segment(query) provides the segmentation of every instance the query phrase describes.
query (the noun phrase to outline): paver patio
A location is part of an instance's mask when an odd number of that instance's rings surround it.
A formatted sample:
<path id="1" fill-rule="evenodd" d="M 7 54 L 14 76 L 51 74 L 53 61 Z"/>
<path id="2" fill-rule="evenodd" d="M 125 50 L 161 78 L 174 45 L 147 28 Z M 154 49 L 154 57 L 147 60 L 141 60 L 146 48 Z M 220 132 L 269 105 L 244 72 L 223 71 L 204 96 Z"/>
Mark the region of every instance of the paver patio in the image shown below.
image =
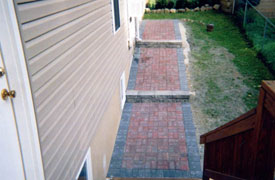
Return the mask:
<path id="1" fill-rule="evenodd" d="M 201 173 L 200 160 L 192 116 L 191 107 L 189 102 L 175 102 L 170 102 L 125 103 L 123 112 L 107 177 L 140 177 L 155 178 L 170 177 L 193 178 L 201 178 Z M 136 48 L 128 84 L 128 90 L 147 91 L 159 91 L 166 90 L 170 91 L 181 90 L 188 91 L 183 54 L 182 48 Z M 157 40 L 180 39 L 179 32 L 178 21 L 169 20 L 163 21 L 143 21 L 141 28 L 141 36 L 150 40 Z"/>

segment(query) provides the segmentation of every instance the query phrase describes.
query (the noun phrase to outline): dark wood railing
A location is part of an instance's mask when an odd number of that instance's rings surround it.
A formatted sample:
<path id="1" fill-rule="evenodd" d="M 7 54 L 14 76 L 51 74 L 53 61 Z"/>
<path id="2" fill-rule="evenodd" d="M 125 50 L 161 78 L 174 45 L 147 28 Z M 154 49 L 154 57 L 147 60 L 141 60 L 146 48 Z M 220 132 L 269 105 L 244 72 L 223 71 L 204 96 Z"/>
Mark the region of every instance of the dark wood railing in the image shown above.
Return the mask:
<path id="1" fill-rule="evenodd" d="M 263 81 L 260 93 L 258 104 L 256 108 L 248 112 L 236 119 L 216 129 L 205 134 L 200 137 L 200 143 L 205 144 L 203 178 L 205 180 L 210 178 L 220 180 L 234 179 L 238 180 L 242 179 L 271 180 L 274 178 L 275 152 L 275 81 Z"/>

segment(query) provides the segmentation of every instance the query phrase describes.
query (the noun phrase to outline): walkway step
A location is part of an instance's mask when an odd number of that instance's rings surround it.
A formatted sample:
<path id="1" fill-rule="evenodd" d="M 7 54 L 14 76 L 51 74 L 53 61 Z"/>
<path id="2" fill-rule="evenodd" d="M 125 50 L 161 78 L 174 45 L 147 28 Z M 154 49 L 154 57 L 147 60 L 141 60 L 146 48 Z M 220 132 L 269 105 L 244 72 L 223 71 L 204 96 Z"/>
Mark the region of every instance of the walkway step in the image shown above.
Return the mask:
<path id="1" fill-rule="evenodd" d="M 130 103 L 145 102 L 185 102 L 189 100 L 190 96 L 190 95 L 189 91 L 144 91 L 132 90 L 128 90 L 126 93 L 126 101 Z"/>
<path id="2" fill-rule="evenodd" d="M 174 90 L 176 91 L 180 90 L 184 91 L 188 91 L 188 85 L 186 71 L 186 67 L 184 63 L 184 57 L 182 48 L 136 48 L 131 68 L 130 76 L 127 90 L 145 90 L 150 91 L 161 90 L 170 91 Z"/>
<path id="3" fill-rule="evenodd" d="M 144 40 L 181 40 L 181 35 L 179 27 L 179 20 L 143 20 L 140 29 L 140 38 Z"/>
<path id="4" fill-rule="evenodd" d="M 136 46 L 142 48 L 181 48 L 182 46 L 182 41 L 180 40 L 140 40 L 136 42 Z"/>

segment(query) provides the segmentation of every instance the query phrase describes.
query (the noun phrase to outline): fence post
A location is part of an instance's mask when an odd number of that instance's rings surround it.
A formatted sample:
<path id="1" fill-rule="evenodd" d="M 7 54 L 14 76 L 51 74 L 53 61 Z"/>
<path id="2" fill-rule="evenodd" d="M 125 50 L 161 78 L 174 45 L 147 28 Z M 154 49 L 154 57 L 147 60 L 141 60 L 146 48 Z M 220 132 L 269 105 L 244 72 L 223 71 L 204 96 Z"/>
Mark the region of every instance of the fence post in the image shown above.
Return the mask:
<path id="1" fill-rule="evenodd" d="M 248 0 L 246 0 L 245 8 L 244 17 L 243 23 L 243 27 L 245 27 L 246 23 L 246 18 L 247 10 Z"/>
<path id="2" fill-rule="evenodd" d="M 265 24 L 263 36 L 265 39 L 267 27 L 268 26 L 267 21 L 265 18 Z"/>
<path id="3" fill-rule="evenodd" d="M 232 13 L 233 14 L 234 14 L 235 8 L 235 1 L 237 0 L 233 0 Z"/>

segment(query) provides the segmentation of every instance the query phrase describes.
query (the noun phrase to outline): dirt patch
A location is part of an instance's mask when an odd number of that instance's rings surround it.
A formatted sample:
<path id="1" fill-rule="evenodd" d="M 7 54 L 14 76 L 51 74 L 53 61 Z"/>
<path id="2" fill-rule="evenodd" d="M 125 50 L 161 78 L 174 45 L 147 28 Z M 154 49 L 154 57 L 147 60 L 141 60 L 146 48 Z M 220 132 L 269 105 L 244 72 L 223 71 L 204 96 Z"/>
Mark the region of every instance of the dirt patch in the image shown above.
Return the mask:
<path id="1" fill-rule="evenodd" d="M 242 82 L 246 80 L 238 71 L 232 61 L 235 57 L 234 55 L 229 52 L 226 48 L 216 45 L 216 43 L 206 37 L 202 37 L 201 39 L 196 38 L 189 25 L 184 23 L 184 27 L 186 28 L 186 33 L 187 39 L 190 45 L 189 62 L 187 65 L 187 72 L 189 88 L 193 95 L 191 96 L 190 101 L 192 108 L 193 117 L 197 130 L 197 139 L 199 143 L 199 136 L 234 119 L 247 111 L 248 109 L 243 101 L 243 98 L 250 89 Z M 199 147 L 202 159 L 203 156 L 203 147 L 201 144 Z"/>

